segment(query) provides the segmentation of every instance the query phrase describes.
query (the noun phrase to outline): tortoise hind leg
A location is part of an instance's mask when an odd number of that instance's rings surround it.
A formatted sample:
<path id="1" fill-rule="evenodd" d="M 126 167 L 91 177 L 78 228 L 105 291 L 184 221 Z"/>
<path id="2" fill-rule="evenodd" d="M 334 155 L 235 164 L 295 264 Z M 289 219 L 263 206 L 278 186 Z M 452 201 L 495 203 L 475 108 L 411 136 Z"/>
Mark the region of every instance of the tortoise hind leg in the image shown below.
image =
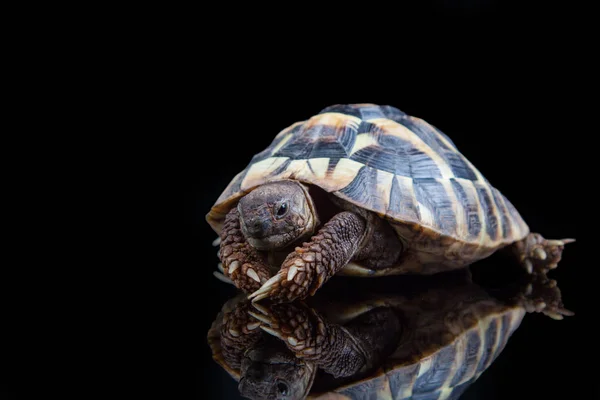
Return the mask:
<path id="1" fill-rule="evenodd" d="M 363 246 L 353 259 L 359 261 L 365 266 L 374 270 L 387 268 L 396 264 L 400 258 L 404 251 L 404 247 L 394 230 L 388 222 L 376 217 L 370 219 L 371 231 L 371 235 L 364 242 Z"/>
<path id="2" fill-rule="evenodd" d="M 512 245 L 511 249 L 528 273 L 544 274 L 550 270 L 556 268 L 562 257 L 562 252 L 564 249 L 564 245 L 575 241 L 575 239 L 547 240 L 537 233 L 530 233 L 528 236 Z"/>

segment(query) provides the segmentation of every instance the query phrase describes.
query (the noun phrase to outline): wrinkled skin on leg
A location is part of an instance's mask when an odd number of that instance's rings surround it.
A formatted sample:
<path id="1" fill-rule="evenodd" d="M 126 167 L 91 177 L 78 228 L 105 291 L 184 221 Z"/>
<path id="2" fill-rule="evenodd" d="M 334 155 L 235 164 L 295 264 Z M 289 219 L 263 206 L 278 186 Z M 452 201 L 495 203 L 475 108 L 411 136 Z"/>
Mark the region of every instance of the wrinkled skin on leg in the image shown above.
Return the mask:
<path id="1" fill-rule="evenodd" d="M 350 212 L 342 212 L 331 219 L 310 241 L 305 243 L 287 256 L 278 273 L 263 285 L 259 291 L 253 293 L 250 297 L 256 301 L 267 297 L 276 302 L 285 302 L 304 298 L 312 294 L 348 262 L 357 252 L 366 230 L 365 220 Z"/>
<path id="2" fill-rule="evenodd" d="M 314 294 L 320 287 L 353 259 L 364 260 L 364 264 L 373 268 L 385 268 L 395 263 L 399 258 L 403 248 L 401 243 L 389 225 L 380 219 L 374 218 L 369 221 L 353 212 L 345 211 L 339 213 L 329 220 L 310 241 L 305 243 L 287 256 L 278 273 L 264 284 L 260 289 L 249 296 L 254 302 L 267 297 L 274 302 L 280 303 L 303 299 Z"/>

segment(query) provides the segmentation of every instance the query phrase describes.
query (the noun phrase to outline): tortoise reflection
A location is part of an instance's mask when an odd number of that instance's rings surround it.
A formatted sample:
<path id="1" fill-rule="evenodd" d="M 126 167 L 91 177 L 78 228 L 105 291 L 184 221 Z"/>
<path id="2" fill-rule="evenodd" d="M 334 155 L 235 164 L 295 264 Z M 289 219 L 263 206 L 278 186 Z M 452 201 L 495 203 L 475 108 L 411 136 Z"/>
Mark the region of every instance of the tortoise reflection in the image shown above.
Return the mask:
<path id="1" fill-rule="evenodd" d="M 250 303 L 243 294 L 229 300 L 223 307 L 207 335 L 214 359 L 239 383 L 238 388 L 242 396 L 252 399 L 355 398 L 431 399 L 457 399 L 491 364 L 503 349 L 511 335 L 519 326 L 526 312 L 542 312 L 555 319 L 573 314 L 564 308 L 556 282 L 540 275 L 524 275 L 519 282 L 497 289 L 485 289 L 472 281 L 469 273 L 443 273 L 430 277 L 397 277 L 373 280 L 337 279 L 308 301 L 283 304 Z"/>

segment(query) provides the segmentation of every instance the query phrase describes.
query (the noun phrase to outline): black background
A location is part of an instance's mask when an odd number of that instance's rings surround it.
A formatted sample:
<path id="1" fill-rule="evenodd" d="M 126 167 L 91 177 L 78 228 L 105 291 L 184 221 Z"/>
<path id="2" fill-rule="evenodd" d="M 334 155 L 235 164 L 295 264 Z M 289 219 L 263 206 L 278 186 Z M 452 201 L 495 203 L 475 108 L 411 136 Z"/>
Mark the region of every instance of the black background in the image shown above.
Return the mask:
<path id="1" fill-rule="evenodd" d="M 9 276 L 2 279 L 6 313 L 17 317 L 4 325 L 15 336 L 4 341 L 1 400 L 33 388 L 47 395 L 75 391 L 79 397 L 90 398 L 105 390 L 110 398 L 125 395 L 135 398 L 165 388 L 164 399 L 236 398 L 236 384 L 212 360 L 205 334 L 223 303 L 236 292 L 212 276 L 218 261 L 211 243 L 216 236 L 203 218 L 230 180 L 284 128 L 333 104 L 372 102 L 391 105 L 431 123 L 450 136 L 460 150 L 516 207 L 532 229 L 549 238 L 576 237 L 578 242 L 567 247 L 559 268 L 551 273 L 561 289 L 565 306 L 577 314 L 560 322 L 535 313 L 527 316 L 498 359 L 465 394 L 464 399 L 547 398 L 590 398 L 597 389 L 598 331 L 590 323 L 596 315 L 597 257 L 581 256 L 591 237 L 584 228 L 594 228 L 595 125 L 584 120 L 595 115 L 596 93 L 590 60 L 596 48 L 589 44 L 587 12 L 562 3 L 461 0 L 394 4 L 345 3 L 328 12 L 323 5 L 200 3 L 189 9 L 168 10 L 165 6 L 102 10 L 74 19 L 64 12 L 65 24 L 43 17 L 51 26 L 32 31 L 29 44 L 12 43 L 19 49 L 20 75 L 8 76 L 18 87 L 18 94 L 40 108 L 25 110 L 20 123 L 40 123 L 40 128 L 23 128 L 23 155 L 6 170 L 11 177 L 32 160 L 33 175 L 47 186 L 17 177 L 32 192 L 23 215 L 33 216 L 20 239 L 37 236 L 43 244 L 29 244 L 14 259 L 35 254 L 42 259 L 4 267 Z M 58 233 L 68 215 L 74 215 L 75 225 L 67 227 L 70 237 Z M 160 223 L 158 212 L 172 212 L 171 222 Z M 64 37 L 51 36 L 61 27 Z M 75 140 L 60 134 L 73 131 Z M 101 22 L 87 25 L 95 15 Z"/>
<path id="2" fill-rule="evenodd" d="M 201 90 L 193 95 L 205 102 L 191 111 L 198 119 L 186 126 L 186 173 L 188 193 L 184 221 L 191 236 L 191 254 L 184 268 L 197 270 L 198 280 L 193 282 L 199 313 L 198 359 L 194 361 L 198 397 L 235 398 L 236 384 L 212 360 L 204 335 L 223 302 L 235 293 L 233 289 L 211 277 L 218 261 L 211 241 L 216 237 L 203 218 L 229 181 L 246 166 L 253 154 L 263 150 L 280 130 L 299 120 L 305 120 L 330 104 L 367 102 L 392 105 L 409 114 L 425 119 L 450 136 L 463 154 L 514 204 L 532 229 L 548 238 L 576 237 L 578 242 L 567 247 L 559 268 L 551 273 L 562 291 L 564 304 L 577 315 L 558 322 L 539 314 L 528 315 L 499 358 L 464 395 L 463 399 L 548 398 L 590 398 L 594 389 L 592 367 L 583 366 L 598 356 L 590 329 L 583 329 L 592 297 L 584 280 L 592 281 L 579 251 L 587 240 L 577 228 L 582 222 L 581 212 L 589 205 L 578 196 L 585 191 L 582 148 L 586 133 L 577 126 L 587 82 L 581 80 L 585 65 L 580 59 L 579 38 L 567 34 L 571 27 L 560 23 L 564 8 L 501 6 L 493 2 L 445 2 L 426 9 L 414 8 L 397 18 L 378 16 L 386 32 L 369 27 L 362 28 L 359 19 L 339 21 L 339 31 L 328 29 L 319 36 L 318 27 L 328 23 L 328 19 L 310 18 L 303 24 L 280 25 L 279 30 L 293 29 L 311 39 L 277 42 L 279 29 L 251 38 L 239 35 L 231 42 L 206 43 L 204 62 L 210 73 L 202 72 Z"/>

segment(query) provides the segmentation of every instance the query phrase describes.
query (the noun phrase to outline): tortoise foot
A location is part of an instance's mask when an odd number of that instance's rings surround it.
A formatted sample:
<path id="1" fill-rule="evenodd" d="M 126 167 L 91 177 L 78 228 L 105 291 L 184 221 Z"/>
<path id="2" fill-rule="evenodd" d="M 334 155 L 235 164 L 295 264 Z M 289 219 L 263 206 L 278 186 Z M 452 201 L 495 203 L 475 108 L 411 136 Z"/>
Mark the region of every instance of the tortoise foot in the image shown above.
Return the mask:
<path id="1" fill-rule="evenodd" d="M 285 303 L 303 299 L 314 293 L 316 289 L 315 284 L 320 285 L 324 279 L 317 279 L 317 273 L 315 265 L 315 254 L 303 248 L 297 248 L 295 252 L 291 253 L 284 262 L 279 272 L 270 279 L 264 283 L 260 289 L 251 294 L 249 297 L 254 302 L 258 301 L 265 298 L 269 298 L 273 303 Z"/>
<path id="2" fill-rule="evenodd" d="M 260 287 L 262 283 L 266 282 L 269 276 L 269 271 L 267 267 L 259 264 L 243 263 L 237 261 L 233 261 L 228 265 L 227 274 L 235 286 L 247 293 L 250 293 Z"/>
<path id="3" fill-rule="evenodd" d="M 226 283 L 229 284 L 234 285 L 233 281 L 226 276 L 225 277 L 225 273 L 224 268 L 222 263 L 218 263 L 218 271 L 214 271 L 213 273 L 214 277 L 221 281 Z"/>
<path id="4" fill-rule="evenodd" d="M 556 268 L 561 259 L 565 244 L 572 243 L 576 239 L 547 240 L 537 233 L 531 233 L 524 239 L 515 243 L 514 250 L 519 258 L 519 260 L 528 273 L 546 274 L 550 270 Z"/>
<path id="5" fill-rule="evenodd" d="M 237 208 L 233 208 L 226 216 L 222 231 L 220 235 L 220 239 L 215 240 L 212 244 L 219 247 L 218 256 L 222 263 L 223 271 L 223 276 L 232 281 L 235 286 L 246 293 L 251 293 L 259 288 L 270 277 L 270 271 L 264 256 L 251 246 L 246 240 L 240 227 L 239 216 Z M 217 273 L 217 278 L 222 278 Z"/>

